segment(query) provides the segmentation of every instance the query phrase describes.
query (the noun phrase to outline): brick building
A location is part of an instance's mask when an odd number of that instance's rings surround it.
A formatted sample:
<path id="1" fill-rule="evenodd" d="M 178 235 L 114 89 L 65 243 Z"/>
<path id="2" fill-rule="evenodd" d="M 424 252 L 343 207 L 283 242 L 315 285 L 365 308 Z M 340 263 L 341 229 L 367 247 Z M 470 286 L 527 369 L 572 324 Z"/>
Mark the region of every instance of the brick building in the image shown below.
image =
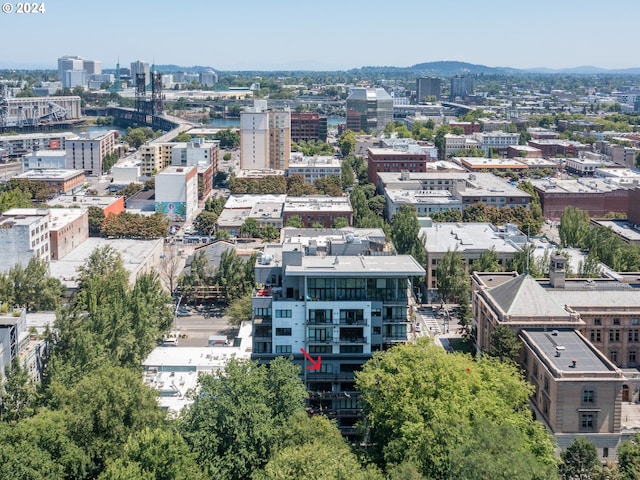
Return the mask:
<path id="1" fill-rule="evenodd" d="M 59 170 L 49 169 L 47 170 L 32 170 L 19 174 L 14 178 L 21 179 L 26 179 L 32 182 L 47 184 L 51 189 L 51 198 L 55 195 L 72 193 L 83 186 L 85 182 L 85 172 L 82 170 Z"/>
<path id="2" fill-rule="evenodd" d="M 291 140 L 294 142 L 305 141 L 305 142 L 317 140 L 317 141 L 326 142 L 327 138 L 327 117 L 313 112 L 291 112 Z"/>
<path id="3" fill-rule="evenodd" d="M 427 172 L 427 162 L 434 161 L 424 152 L 418 149 L 414 151 L 410 149 L 408 151 L 384 148 L 369 148 L 367 152 L 368 174 L 368 182 L 376 184 L 379 172 L 400 172 L 404 171 L 413 172 Z"/>
<path id="4" fill-rule="evenodd" d="M 581 209 L 587 211 L 591 217 L 603 217 L 612 212 L 627 212 L 629 207 L 629 189 L 623 186 L 593 178 L 582 178 L 575 180 L 560 180 L 556 179 L 530 180 L 539 196 L 544 217 L 548 219 L 559 219 L 567 206 L 577 206 Z"/>
<path id="5" fill-rule="evenodd" d="M 348 196 L 340 197 L 312 196 L 302 197 L 292 197 L 288 196 L 284 204 L 283 211 L 283 224 L 286 225 L 289 217 L 298 216 L 302 219 L 303 226 L 307 228 L 318 222 L 326 228 L 333 227 L 333 222 L 336 218 L 343 217 L 347 219 L 349 225 L 353 225 L 353 211 Z"/>

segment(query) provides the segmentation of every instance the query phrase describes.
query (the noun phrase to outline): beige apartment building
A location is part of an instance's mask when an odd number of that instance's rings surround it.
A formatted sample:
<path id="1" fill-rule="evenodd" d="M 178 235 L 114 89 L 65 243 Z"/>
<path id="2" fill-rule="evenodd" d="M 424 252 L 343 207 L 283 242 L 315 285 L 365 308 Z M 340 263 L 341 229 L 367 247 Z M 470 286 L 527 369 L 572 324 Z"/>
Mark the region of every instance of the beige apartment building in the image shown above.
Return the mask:
<path id="1" fill-rule="evenodd" d="M 149 143 L 144 145 L 140 148 L 142 160 L 142 164 L 141 175 L 147 177 L 151 177 L 164 169 L 172 163 L 172 149 L 175 143 Z"/>
<path id="2" fill-rule="evenodd" d="M 542 420 L 558 441 L 559 447 L 564 448 L 579 436 L 594 442 L 602 459 L 615 458 L 618 444 L 640 430 L 640 375 L 637 358 L 640 353 L 640 296 L 638 290 L 640 280 L 637 275 L 628 276 L 617 274 L 612 278 L 590 279 L 566 278 L 565 257 L 555 254 L 551 259 L 549 279 L 535 279 L 526 274 L 506 273 L 473 273 L 472 278 L 472 310 L 477 331 L 477 346 L 480 351 L 489 351 L 491 335 L 498 325 L 507 325 L 517 334 L 522 342 L 520 361 L 525 376 L 535 387 L 535 393 L 531 400 L 531 407 L 537 419 Z"/>

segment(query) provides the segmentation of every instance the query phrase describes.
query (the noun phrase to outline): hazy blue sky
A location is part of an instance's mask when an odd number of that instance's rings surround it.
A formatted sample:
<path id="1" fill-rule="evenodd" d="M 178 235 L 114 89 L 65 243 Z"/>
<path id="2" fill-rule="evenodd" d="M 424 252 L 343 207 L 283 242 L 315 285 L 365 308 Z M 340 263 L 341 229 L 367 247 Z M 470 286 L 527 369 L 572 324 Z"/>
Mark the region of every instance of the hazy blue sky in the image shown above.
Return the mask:
<path id="1" fill-rule="evenodd" d="M 221 70 L 346 69 L 370 65 L 408 66 L 428 61 L 455 60 L 494 66 L 562 68 L 589 65 L 606 68 L 639 67 L 637 22 L 640 12 L 640 0 L 612 0 L 605 2 L 593 0 L 407 0 L 403 1 L 321 0 L 312 2 L 307 0 L 236 1 L 230 0 L 45 0 L 45 14 L 0 14 L 0 68 L 56 67 L 58 57 L 67 54 L 102 61 L 105 68 L 113 67 L 119 57 L 123 67 L 138 59 L 158 64 L 205 65 Z"/>

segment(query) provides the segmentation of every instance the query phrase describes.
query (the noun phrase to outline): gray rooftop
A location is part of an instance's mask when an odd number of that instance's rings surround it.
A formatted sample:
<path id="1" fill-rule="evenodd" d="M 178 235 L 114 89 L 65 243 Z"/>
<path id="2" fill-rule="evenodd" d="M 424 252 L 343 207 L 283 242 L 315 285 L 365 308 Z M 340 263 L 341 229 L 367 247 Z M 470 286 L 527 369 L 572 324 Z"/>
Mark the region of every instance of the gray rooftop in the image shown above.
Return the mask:
<path id="1" fill-rule="evenodd" d="M 564 289 L 556 288 L 549 288 L 545 289 L 549 298 L 558 303 L 572 307 L 613 307 L 622 308 L 627 307 L 640 308 L 640 289 L 619 282 L 611 281 L 604 285 L 601 284 L 596 281 L 592 282 L 580 281 L 581 286 L 574 284 L 577 283 L 568 279 L 564 284 L 568 286 Z"/>
<path id="2" fill-rule="evenodd" d="M 526 317 L 537 316 L 542 316 L 565 317 L 570 321 L 570 314 L 552 297 L 547 292 L 534 278 L 527 274 L 515 276 L 516 277 L 497 286 L 488 289 L 487 293 L 502 310 L 508 315 L 522 316 Z"/>
<path id="3" fill-rule="evenodd" d="M 568 179 L 556 179 L 530 180 L 534 187 L 545 193 L 555 193 L 559 194 L 576 193 L 594 194 L 595 193 L 603 193 L 627 189 L 616 183 L 609 183 L 597 178 L 589 177 L 590 178 Z"/>
<path id="4" fill-rule="evenodd" d="M 552 364 L 558 371 L 571 372 L 606 372 L 614 370 L 612 366 L 604 361 L 588 343 L 586 340 L 573 330 L 552 330 L 548 331 L 538 330 L 523 330 L 523 333 L 530 338 L 535 348 L 545 355 Z M 573 360 L 577 361 L 573 367 Z M 555 353 L 560 352 L 559 356 Z"/>
<path id="5" fill-rule="evenodd" d="M 425 275 L 425 271 L 411 255 L 384 256 L 332 256 L 309 256 L 303 257 L 301 266 L 287 265 L 286 270 L 286 275 L 293 276 L 307 276 L 312 275 L 342 277 L 348 276 L 367 277 L 400 277 L 421 276 Z"/>

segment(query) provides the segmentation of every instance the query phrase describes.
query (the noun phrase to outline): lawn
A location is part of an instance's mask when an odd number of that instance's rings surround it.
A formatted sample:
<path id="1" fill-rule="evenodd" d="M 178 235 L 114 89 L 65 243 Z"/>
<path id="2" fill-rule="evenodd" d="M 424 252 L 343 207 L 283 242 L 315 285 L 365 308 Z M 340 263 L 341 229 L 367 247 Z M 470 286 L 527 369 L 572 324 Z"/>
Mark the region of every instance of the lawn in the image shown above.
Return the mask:
<path id="1" fill-rule="evenodd" d="M 448 338 L 449 343 L 455 352 L 475 354 L 475 350 L 472 344 L 464 342 L 462 338 Z"/>

